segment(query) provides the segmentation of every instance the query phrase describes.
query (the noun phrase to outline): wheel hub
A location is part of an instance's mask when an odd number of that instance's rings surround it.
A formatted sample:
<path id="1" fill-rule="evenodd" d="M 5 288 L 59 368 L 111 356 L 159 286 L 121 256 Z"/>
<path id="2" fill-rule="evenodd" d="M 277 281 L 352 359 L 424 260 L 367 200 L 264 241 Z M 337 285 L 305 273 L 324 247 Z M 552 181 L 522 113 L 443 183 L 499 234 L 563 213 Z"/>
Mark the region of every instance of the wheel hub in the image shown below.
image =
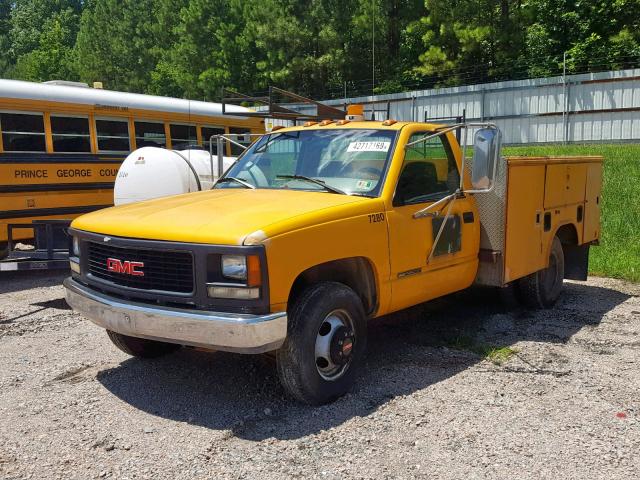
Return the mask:
<path id="1" fill-rule="evenodd" d="M 352 353 L 356 340 L 351 318 L 349 314 L 343 310 L 336 310 L 327 315 L 319 328 L 315 344 L 315 361 L 318 372 L 325 380 L 336 380 L 344 374 L 348 367 L 352 358 Z"/>
<path id="2" fill-rule="evenodd" d="M 344 365 L 349 361 L 353 348 L 354 340 L 352 331 L 344 326 L 340 326 L 335 332 L 331 340 L 330 351 L 330 355 L 333 362 L 337 365 Z"/>

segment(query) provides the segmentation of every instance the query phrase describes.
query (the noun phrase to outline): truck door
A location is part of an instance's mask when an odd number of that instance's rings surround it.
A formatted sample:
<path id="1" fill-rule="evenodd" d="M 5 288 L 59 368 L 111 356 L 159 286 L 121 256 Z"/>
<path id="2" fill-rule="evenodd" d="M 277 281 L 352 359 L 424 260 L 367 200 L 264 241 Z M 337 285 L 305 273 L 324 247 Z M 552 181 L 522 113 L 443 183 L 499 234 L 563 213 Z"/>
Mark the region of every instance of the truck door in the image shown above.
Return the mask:
<path id="1" fill-rule="evenodd" d="M 414 213 L 454 192 L 460 185 L 460 166 L 454 155 L 451 141 L 455 143 L 455 137 L 449 133 L 406 148 L 402 165 L 391 204 L 388 208 L 392 296 L 391 309 L 398 310 L 470 286 L 476 274 L 479 237 L 479 218 L 473 197 L 461 195 L 455 201 L 431 260 L 428 260 L 435 238 L 447 212 L 448 204 L 441 208 L 438 216 L 415 218 Z M 418 131 L 411 134 L 406 144 L 420 139 L 430 132 Z"/>

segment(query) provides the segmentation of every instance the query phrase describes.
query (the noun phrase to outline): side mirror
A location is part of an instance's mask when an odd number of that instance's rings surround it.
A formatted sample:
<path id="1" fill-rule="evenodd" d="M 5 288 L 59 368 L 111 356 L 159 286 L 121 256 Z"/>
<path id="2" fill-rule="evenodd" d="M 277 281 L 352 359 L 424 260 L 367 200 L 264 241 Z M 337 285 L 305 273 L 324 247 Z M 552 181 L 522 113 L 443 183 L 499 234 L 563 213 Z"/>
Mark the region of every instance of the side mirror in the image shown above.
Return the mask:
<path id="1" fill-rule="evenodd" d="M 478 193 L 490 191 L 493 188 L 500 151 L 501 138 L 500 131 L 494 127 L 486 127 L 478 130 L 474 136 L 474 148 L 472 160 L 472 189 Z"/>

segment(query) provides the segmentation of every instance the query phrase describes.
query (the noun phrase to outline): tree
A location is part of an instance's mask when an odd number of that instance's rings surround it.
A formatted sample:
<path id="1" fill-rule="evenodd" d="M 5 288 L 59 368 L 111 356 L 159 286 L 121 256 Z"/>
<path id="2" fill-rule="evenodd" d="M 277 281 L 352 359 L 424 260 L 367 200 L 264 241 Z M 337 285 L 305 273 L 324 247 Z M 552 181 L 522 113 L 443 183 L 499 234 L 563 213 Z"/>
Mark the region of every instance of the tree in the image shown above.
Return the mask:
<path id="1" fill-rule="evenodd" d="M 526 7 L 528 23 L 522 57 L 528 68 L 528 73 L 533 76 L 544 76 L 556 74 L 562 69 L 563 53 L 567 53 L 567 66 L 570 73 L 611 68 L 619 68 L 636 64 L 640 55 L 640 2 L 636 0 L 617 0 L 613 2 L 605 0 L 598 0 L 587 2 L 570 2 L 566 0 L 530 0 Z"/>
<path id="2" fill-rule="evenodd" d="M 392 92 L 416 86 L 451 85 L 556 74 L 561 70 L 563 53 L 567 53 L 568 72 L 635 67 L 640 59 L 640 0 L 450 0 L 201 0 L 0 0 L 0 76 L 40 81 L 54 78 L 104 82 L 107 88 L 207 100 L 218 100 L 222 86 L 250 93 L 262 93 L 270 84 L 316 98 L 342 97 L 346 85 L 348 95 Z M 371 68 L 375 49 L 375 73 Z"/>
<path id="3" fill-rule="evenodd" d="M 425 76 L 434 78 L 436 83 L 453 84 L 478 82 L 508 76 L 512 70 L 523 43 L 521 1 L 517 0 L 455 0 L 446 4 L 435 0 L 426 0 L 428 15 L 421 19 L 424 45 L 428 49 L 419 57 L 420 65 L 416 68 L 417 72 Z"/>
<path id="4" fill-rule="evenodd" d="M 71 80 L 76 80 L 77 76 L 73 54 L 73 50 L 79 17 L 70 7 L 53 15 L 43 23 L 38 46 L 32 50 L 18 57 L 14 70 L 13 75 L 26 80 L 43 81 L 56 79 Z"/>
<path id="5" fill-rule="evenodd" d="M 91 0 L 85 5 L 80 24 L 75 51 L 78 70 L 81 78 L 88 82 L 103 81 L 108 88 L 137 92 L 146 92 L 151 81 L 151 73 L 155 68 L 162 52 L 169 47 L 167 40 L 174 27 L 166 24 L 168 18 L 158 15 L 162 10 L 159 0 Z"/>
<path id="6" fill-rule="evenodd" d="M 36 49 L 41 46 L 40 38 L 47 21 L 64 11 L 70 11 L 74 14 L 79 14 L 82 9 L 82 0 L 17 0 L 14 2 L 9 2 L 10 7 L 12 5 L 10 16 L 10 29 L 11 47 L 8 52 L 11 57 L 15 59 Z"/>
<path id="7" fill-rule="evenodd" d="M 0 77 L 3 77 L 7 75 L 10 69 L 12 63 L 9 55 L 8 54 L 11 48 L 10 31 L 10 20 L 11 8 L 14 2 L 10 0 L 0 0 L 0 51 L 5 53 L 0 58 Z"/>
<path id="8" fill-rule="evenodd" d="M 226 0 L 190 0 L 184 4 L 177 14 L 178 21 L 173 30 L 173 44 L 163 52 L 152 74 L 152 90 L 156 93 L 180 92 L 187 98 L 213 99 L 218 98 L 222 87 L 245 82 L 251 78 L 251 72 L 246 75 L 241 75 L 242 67 L 252 60 L 242 55 L 248 53 L 248 48 L 241 34 L 242 25 L 241 18 L 242 1 L 232 2 Z"/>

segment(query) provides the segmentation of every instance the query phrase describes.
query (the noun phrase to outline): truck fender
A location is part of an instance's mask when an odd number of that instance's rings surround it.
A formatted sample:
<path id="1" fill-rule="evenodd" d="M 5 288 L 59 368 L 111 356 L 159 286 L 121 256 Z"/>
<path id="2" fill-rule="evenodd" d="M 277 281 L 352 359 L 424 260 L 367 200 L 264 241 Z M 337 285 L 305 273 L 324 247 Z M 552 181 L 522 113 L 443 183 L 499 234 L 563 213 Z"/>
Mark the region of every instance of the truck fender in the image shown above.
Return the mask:
<path id="1" fill-rule="evenodd" d="M 312 284 L 323 281 L 331 281 L 343 283 L 352 289 L 361 299 L 365 311 L 368 316 L 374 316 L 379 306 L 379 291 L 374 267 L 370 259 L 363 257 L 354 257 L 335 260 L 313 266 L 299 273 L 295 279 L 290 290 L 288 301 L 289 307 L 305 288 Z"/>

